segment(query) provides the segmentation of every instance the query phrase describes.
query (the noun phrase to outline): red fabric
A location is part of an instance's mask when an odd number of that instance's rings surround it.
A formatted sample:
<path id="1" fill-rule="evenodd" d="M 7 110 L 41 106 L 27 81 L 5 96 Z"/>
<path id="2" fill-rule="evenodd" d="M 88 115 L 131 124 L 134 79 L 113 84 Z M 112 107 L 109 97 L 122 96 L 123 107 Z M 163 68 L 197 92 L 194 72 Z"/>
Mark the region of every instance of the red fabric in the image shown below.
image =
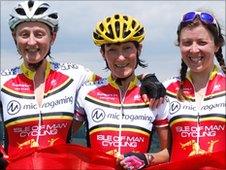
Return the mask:
<path id="1" fill-rule="evenodd" d="M 226 170 L 226 153 L 225 151 L 221 151 L 221 152 L 212 153 L 204 155 L 199 155 L 191 157 L 188 158 L 184 160 L 171 162 L 160 164 L 161 165 L 151 166 L 144 169 L 146 170 L 180 170 L 184 169 L 195 170 Z"/>
<path id="2" fill-rule="evenodd" d="M 23 150 L 17 155 L 11 155 L 9 159 L 9 165 L 6 170 L 24 169 L 22 170 L 33 170 L 33 169 L 37 170 L 56 169 L 76 169 L 74 170 L 80 169 L 84 170 L 89 169 L 99 169 L 97 170 L 103 169 L 110 170 L 115 169 L 116 165 L 116 161 L 114 157 L 106 154 L 102 152 L 92 150 L 88 148 L 77 145 L 55 145 L 55 146 L 42 149 L 36 148 L 37 149 Z"/>
<path id="3" fill-rule="evenodd" d="M 69 169 L 78 170 L 85 170 L 90 169 L 103 170 L 109 170 L 120 169 L 117 166 L 116 159 L 112 156 L 105 154 L 105 153 L 88 148 L 82 146 L 69 144 L 70 145 L 55 145 L 55 146 L 42 149 L 38 148 L 35 148 L 28 150 L 25 149 L 16 155 L 11 155 L 9 159 L 9 165 L 6 170 L 24 169 L 22 170 L 46 170 L 50 169 L 71 170 Z M 226 170 L 226 154 L 225 150 L 220 152 L 212 153 L 210 154 L 193 156 L 181 161 L 177 161 L 165 163 L 159 165 L 151 166 L 144 169 L 146 170 L 180 170 L 184 169 L 195 170 Z"/>

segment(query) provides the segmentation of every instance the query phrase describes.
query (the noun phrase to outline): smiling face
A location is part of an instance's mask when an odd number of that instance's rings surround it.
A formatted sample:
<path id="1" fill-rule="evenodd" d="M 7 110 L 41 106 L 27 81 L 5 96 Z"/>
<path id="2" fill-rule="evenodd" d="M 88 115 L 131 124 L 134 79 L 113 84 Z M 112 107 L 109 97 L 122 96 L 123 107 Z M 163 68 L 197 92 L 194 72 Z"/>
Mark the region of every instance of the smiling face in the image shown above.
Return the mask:
<path id="1" fill-rule="evenodd" d="M 107 63 L 113 77 L 114 78 L 116 79 L 117 78 L 123 79 L 135 74 L 134 73 L 137 63 L 137 54 L 138 50 L 133 42 L 126 42 L 124 43 L 113 44 L 105 45 L 104 53 L 103 51 L 101 51 L 103 56 Z"/>
<path id="2" fill-rule="evenodd" d="M 197 25 L 199 26 L 191 27 L 185 27 L 181 30 L 179 46 L 180 48 L 182 58 L 186 65 L 190 68 L 192 74 L 193 73 L 198 73 L 209 74 L 209 72 L 213 69 L 214 65 L 214 53 L 217 52 L 218 48 L 214 43 L 214 40 L 212 34 L 201 24 Z"/>
<path id="3" fill-rule="evenodd" d="M 53 43 L 55 39 L 56 35 L 55 33 L 51 34 L 50 29 L 46 24 L 39 22 L 26 22 L 19 24 L 16 29 L 13 33 L 14 39 L 16 43 L 18 50 L 22 57 L 26 66 L 28 63 L 33 64 L 37 63 L 44 59 L 45 57 L 48 53 L 50 49 L 50 47 Z"/>

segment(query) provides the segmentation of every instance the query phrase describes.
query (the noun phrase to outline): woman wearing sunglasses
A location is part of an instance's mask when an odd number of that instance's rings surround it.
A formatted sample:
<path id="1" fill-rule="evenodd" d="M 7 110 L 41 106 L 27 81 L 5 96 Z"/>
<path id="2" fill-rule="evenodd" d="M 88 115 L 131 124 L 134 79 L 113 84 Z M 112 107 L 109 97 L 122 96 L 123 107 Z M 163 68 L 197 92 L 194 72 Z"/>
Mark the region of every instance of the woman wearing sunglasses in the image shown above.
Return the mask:
<path id="1" fill-rule="evenodd" d="M 70 63 L 59 63 L 54 61 L 50 62 L 49 57 L 51 52 L 51 48 L 55 41 L 58 30 L 58 13 L 46 2 L 29 0 L 27 1 L 19 2 L 10 15 L 9 24 L 14 41 L 18 52 L 22 60 L 21 65 L 13 68 L 1 71 L 0 115 L 0 122 L 4 127 L 4 149 L 0 147 L 0 169 L 4 169 L 7 163 L 5 160 L 6 155 L 1 152 L 6 151 L 9 156 L 9 160 L 23 151 L 27 149 L 49 147 L 69 143 L 71 135 L 71 127 L 74 117 L 74 113 L 75 109 L 74 104 L 76 99 L 75 97 L 78 90 L 84 82 L 90 80 L 95 77 L 91 71 L 89 71 L 82 66 Z M 158 86 L 161 85 L 154 76 L 150 76 L 154 82 L 151 82 L 155 88 L 152 89 L 154 93 L 159 91 Z M 144 78 L 145 85 L 149 82 L 150 78 Z M 157 98 L 161 97 L 156 93 Z M 161 90 L 163 95 L 164 89 Z M 144 93 L 148 95 L 150 93 Z"/>
<path id="2" fill-rule="evenodd" d="M 208 153 L 221 152 L 225 152 L 226 134 L 225 120 L 226 114 L 225 112 L 226 108 L 225 100 L 226 94 L 226 75 L 225 77 L 226 68 L 222 52 L 222 47 L 224 44 L 224 38 L 221 32 L 220 26 L 215 17 L 211 14 L 207 12 L 189 12 L 184 15 L 177 29 L 177 39 L 181 54 L 181 63 L 180 76 L 169 80 L 165 82 L 167 93 L 169 100 L 170 108 L 168 112 L 170 125 L 172 142 L 171 145 L 171 161 L 180 161 L 195 155 L 204 155 Z M 218 64 L 213 63 L 216 57 Z"/>

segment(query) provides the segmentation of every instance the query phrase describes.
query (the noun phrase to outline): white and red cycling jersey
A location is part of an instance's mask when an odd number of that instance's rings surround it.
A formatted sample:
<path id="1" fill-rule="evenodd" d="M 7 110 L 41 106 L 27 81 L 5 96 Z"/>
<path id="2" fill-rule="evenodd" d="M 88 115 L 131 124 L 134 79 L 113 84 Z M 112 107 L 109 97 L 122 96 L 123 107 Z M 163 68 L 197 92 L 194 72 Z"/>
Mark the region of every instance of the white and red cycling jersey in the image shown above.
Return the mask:
<path id="1" fill-rule="evenodd" d="M 189 76 L 187 78 L 184 83 L 184 91 L 186 95 L 190 98 L 190 101 L 185 101 L 181 102 L 176 99 L 176 95 L 180 85 L 180 81 L 179 78 L 174 78 L 167 81 L 164 84 L 167 90 L 167 94 L 169 102 L 169 110 L 167 110 L 172 137 L 172 146 L 171 161 L 176 161 L 181 160 L 193 155 L 199 154 L 203 154 L 221 151 L 226 149 L 226 82 L 226 77 L 224 73 L 220 72 L 216 65 L 210 75 L 208 83 L 206 88 L 206 92 L 203 100 L 199 106 L 195 99 L 195 94 L 194 87 L 191 80 Z"/>
<path id="2" fill-rule="evenodd" d="M 10 70 L 5 70 L 1 72 L 1 100 L 3 109 L 3 113 L 1 113 L 2 118 L 1 118 L 4 123 L 5 129 L 5 133 L 8 151 L 8 154 L 17 152 L 24 148 L 39 147 L 45 147 L 57 144 L 61 144 L 69 142 L 71 132 L 70 130 L 75 110 L 75 98 L 78 90 L 85 81 L 92 77 L 93 73 L 79 65 L 68 63 L 52 63 L 48 62 L 45 77 L 45 89 L 41 107 L 39 107 L 35 99 L 33 78 L 36 73 L 26 68 L 23 63 L 20 67 L 16 67 Z"/>
<path id="3" fill-rule="evenodd" d="M 140 82 L 137 77 L 131 82 L 124 96 L 121 95 L 121 92 L 118 86 L 110 76 L 107 78 L 101 79 L 94 83 L 87 83 L 82 86 L 78 94 L 77 103 L 77 121 L 87 121 L 87 132 L 88 146 L 94 149 L 100 150 L 113 155 L 118 155 L 133 151 L 136 152 L 140 152 L 144 153 L 149 151 L 151 135 L 153 124 L 158 128 L 164 127 L 168 125 L 167 119 L 167 115 L 162 113 L 167 105 L 162 103 L 161 107 L 152 111 L 149 107 L 148 103 L 144 103 L 140 95 Z"/>

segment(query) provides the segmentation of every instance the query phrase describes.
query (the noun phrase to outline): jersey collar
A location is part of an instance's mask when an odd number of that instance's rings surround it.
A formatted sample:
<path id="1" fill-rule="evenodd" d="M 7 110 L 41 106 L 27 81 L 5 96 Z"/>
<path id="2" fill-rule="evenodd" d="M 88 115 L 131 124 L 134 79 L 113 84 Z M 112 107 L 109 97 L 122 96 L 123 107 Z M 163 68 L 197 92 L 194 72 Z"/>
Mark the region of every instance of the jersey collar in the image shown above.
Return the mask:
<path id="1" fill-rule="evenodd" d="M 25 76 L 29 79 L 34 80 L 34 77 L 36 72 L 31 70 L 30 69 L 26 67 L 24 63 L 22 63 L 20 67 L 20 69 Z M 47 61 L 47 64 L 45 72 L 45 77 L 46 79 L 48 75 L 49 75 L 51 67 L 50 63 Z"/>
<path id="2" fill-rule="evenodd" d="M 219 69 L 215 64 L 214 67 L 212 71 L 211 71 L 209 76 L 209 80 L 212 80 L 219 71 Z M 191 82 L 192 82 L 191 73 L 189 70 L 187 77 L 187 79 Z"/>
<path id="3" fill-rule="evenodd" d="M 108 81 L 114 88 L 119 89 L 119 87 L 115 80 L 113 79 L 111 75 L 108 77 Z M 127 90 L 129 90 L 136 86 L 138 82 L 138 78 L 135 76 L 133 80 L 131 81 Z"/>

